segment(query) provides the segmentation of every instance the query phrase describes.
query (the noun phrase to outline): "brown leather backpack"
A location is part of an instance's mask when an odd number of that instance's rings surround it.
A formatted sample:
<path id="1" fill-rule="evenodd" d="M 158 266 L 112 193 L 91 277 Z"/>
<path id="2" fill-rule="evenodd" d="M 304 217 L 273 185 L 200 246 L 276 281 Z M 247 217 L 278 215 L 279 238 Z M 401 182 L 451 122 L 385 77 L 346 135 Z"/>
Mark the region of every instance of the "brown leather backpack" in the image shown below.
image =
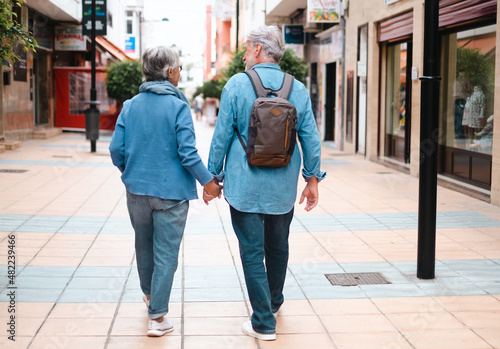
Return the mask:
<path id="1" fill-rule="evenodd" d="M 240 141 L 247 155 L 247 161 L 249 165 L 261 167 L 283 167 L 287 166 L 295 149 L 296 139 L 296 126 L 297 120 L 296 109 L 288 100 L 293 85 L 294 79 L 292 75 L 285 73 L 282 85 L 280 89 L 275 91 L 264 87 L 259 76 L 255 70 L 250 69 L 244 72 L 249 76 L 257 97 L 252 108 L 249 125 L 248 141 L 246 146 L 236 126 L 235 130 Z"/>

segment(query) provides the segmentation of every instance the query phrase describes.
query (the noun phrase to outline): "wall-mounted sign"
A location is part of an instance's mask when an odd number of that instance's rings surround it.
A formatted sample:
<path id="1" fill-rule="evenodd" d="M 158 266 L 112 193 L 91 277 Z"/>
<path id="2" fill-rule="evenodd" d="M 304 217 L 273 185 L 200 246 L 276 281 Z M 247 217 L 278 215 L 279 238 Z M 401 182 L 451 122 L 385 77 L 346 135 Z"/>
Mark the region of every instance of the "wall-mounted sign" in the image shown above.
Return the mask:
<path id="1" fill-rule="evenodd" d="M 132 37 L 127 37 L 125 41 L 125 52 L 135 52 L 136 50 L 136 42 L 135 37 L 131 36 Z"/>
<path id="2" fill-rule="evenodd" d="M 55 50 L 64 51 L 86 51 L 86 41 L 84 36 L 82 33 L 82 27 L 78 25 L 74 26 L 59 26 L 55 27 Z"/>
<path id="3" fill-rule="evenodd" d="M 95 1 L 96 11 L 96 24 L 95 22 L 96 35 L 107 35 L 107 17 L 106 0 L 82 0 L 82 33 L 85 35 L 92 35 L 92 2 Z"/>
<path id="4" fill-rule="evenodd" d="M 319 22 L 338 23 L 340 19 L 340 0 L 307 0 L 307 22 Z"/>
<path id="5" fill-rule="evenodd" d="M 21 81 L 26 82 L 27 80 L 27 53 L 26 53 L 21 45 L 16 45 L 14 49 L 14 53 L 21 58 L 18 60 L 14 60 L 13 67 L 13 80 L 16 81 Z"/>
<path id="6" fill-rule="evenodd" d="M 305 38 L 303 25 L 285 25 L 284 24 L 283 29 L 285 44 L 305 44 Z"/>

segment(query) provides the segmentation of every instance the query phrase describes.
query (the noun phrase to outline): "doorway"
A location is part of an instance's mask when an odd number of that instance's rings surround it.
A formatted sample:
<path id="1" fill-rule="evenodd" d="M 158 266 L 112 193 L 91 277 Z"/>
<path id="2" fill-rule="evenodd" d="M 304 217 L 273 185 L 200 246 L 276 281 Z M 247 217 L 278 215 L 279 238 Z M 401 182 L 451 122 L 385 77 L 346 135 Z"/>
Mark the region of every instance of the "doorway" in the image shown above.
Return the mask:
<path id="1" fill-rule="evenodd" d="M 35 126 L 49 124 L 49 81 L 48 58 L 48 53 L 40 48 L 34 56 L 33 63 L 33 73 L 32 90 L 34 106 L 34 116 Z"/>
<path id="2" fill-rule="evenodd" d="M 410 163 L 411 105 L 411 77 L 412 55 L 412 41 L 387 46 L 386 102 L 385 123 L 385 156 L 404 163 Z"/>
<path id="3" fill-rule="evenodd" d="M 335 126 L 336 104 L 336 69 L 337 63 L 331 63 L 326 65 L 326 78 L 325 101 L 325 141 L 335 141 Z"/>
<path id="4" fill-rule="evenodd" d="M 368 51 L 368 24 L 358 28 L 358 64 L 357 97 L 356 132 L 356 152 L 365 155 L 366 151 L 366 138 L 367 116 L 367 73 Z"/>

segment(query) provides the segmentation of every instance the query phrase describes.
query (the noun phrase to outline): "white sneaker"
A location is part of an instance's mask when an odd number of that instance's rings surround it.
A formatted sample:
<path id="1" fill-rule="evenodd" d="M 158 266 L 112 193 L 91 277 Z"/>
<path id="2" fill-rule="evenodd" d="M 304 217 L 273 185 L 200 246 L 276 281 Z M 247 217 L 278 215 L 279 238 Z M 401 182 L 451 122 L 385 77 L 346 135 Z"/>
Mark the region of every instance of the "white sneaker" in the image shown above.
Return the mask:
<path id="1" fill-rule="evenodd" d="M 143 300 L 147 307 L 149 307 L 150 300 L 148 299 L 146 295 L 144 295 L 143 298 Z"/>
<path id="2" fill-rule="evenodd" d="M 152 337 L 159 337 L 164 335 L 165 334 L 173 331 L 173 325 L 168 321 L 166 317 L 164 317 L 162 322 L 160 323 L 155 320 L 149 320 L 148 330 L 147 332 L 147 336 Z"/>
<path id="3" fill-rule="evenodd" d="M 255 331 L 254 330 L 252 326 L 251 321 L 248 321 L 243 323 L 242 328 L 243 333 L 250 336 L 263 340 L 268 341 L 276 340 L 276 335 L 275 333 L 271 334 L 265 334 L 259 333 Z"/>

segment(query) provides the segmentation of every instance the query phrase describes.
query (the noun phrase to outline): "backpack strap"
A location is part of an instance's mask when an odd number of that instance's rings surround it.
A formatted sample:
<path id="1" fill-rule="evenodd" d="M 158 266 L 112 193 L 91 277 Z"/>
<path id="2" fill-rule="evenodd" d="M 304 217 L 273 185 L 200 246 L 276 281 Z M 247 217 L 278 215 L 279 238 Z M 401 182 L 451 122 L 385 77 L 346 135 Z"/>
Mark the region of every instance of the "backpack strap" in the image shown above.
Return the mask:
<path id="1" fill-rule="evenodd" d="M 271 92 L 272 94 L 273 90 L 268 88 L 264 87 L 260 78 L 258 74 L 255 70 L 251 69 L 249 69 L 243 72 L 249 77 L 255 92 L 257 96 L 257 98 L 262 97 L 267 97 Z"/>
<path id="2" fill-rule="evenodd" d="M 240 133 L 236 125 L 234 125 L 234 129 L 243 148 L 245 152 L 246 154 L 247 152 L 247 147 L 244 142 Z"/>
<path id="3" fill-rule="evenodd" d="M 288 99 L 291 93 L 294 81 L 294 77 L 291 75 L 287 73 L 285 73 L 283 81 L 283 83 L 280 89 L 276 91 L 274 91 L 276 96 L 279 97 L 289 100 Z"/>
<path id="4" fill-rule="evenodd" d="M 288 73 L 284 73 L 284 76 L 282 86 L 277 90 L 273 90 L 269 88 L 264 87 L 260 78 L 257 72 L 253 69 L 249 69 L 244 72 L 250 79 L 255 92 L 257 97 L 266 97 L 270 94 L 289 100 L 288 99 L 291 93 L 294 81 L 294 77 Z"/>

